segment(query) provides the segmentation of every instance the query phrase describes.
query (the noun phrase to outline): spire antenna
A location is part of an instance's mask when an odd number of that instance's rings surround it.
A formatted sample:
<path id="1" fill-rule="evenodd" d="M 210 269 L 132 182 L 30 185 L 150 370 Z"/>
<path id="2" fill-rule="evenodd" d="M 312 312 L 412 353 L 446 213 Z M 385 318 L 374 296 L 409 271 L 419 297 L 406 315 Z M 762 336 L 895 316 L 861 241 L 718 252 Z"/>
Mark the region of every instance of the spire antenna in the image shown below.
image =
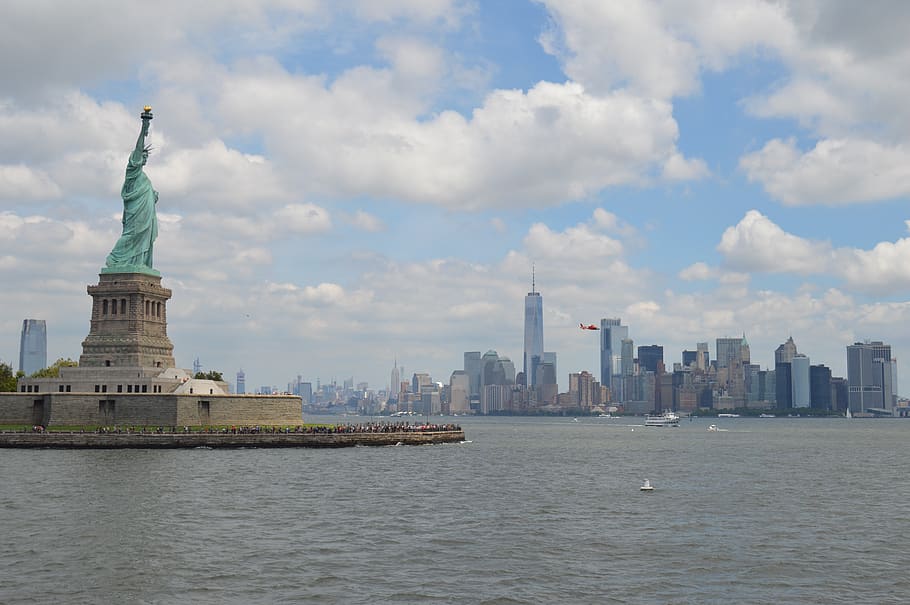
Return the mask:
<path id="1" fill-rule="evenodd" d="M 532 293 L 536 292 L 535 288 L 536 284 L 535 283 L 535 265 L 536 264 L 532 263 Z"/>

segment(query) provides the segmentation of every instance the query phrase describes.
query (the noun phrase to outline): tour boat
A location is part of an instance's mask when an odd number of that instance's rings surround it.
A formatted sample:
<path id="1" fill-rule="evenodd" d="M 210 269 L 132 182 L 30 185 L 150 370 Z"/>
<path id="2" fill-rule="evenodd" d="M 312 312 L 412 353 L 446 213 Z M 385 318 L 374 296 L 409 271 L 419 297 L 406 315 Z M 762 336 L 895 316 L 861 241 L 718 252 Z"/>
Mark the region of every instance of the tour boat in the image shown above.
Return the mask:
<path id="1" fill-rule="evenodd" d="M 645 479 L 643 484 L 640 488 L 640 491 L 653 491 L 654 489 L 652 485 L 650 483 L 649 479 Z"/>
<path id="2" fill-rule="evenodd" d="M 672 411 L 667 411 L 660 415 L 647 415 L 645 421 L 645 426 L 659 427 L 670 426 L 679 426 L 680 417 Z"/>

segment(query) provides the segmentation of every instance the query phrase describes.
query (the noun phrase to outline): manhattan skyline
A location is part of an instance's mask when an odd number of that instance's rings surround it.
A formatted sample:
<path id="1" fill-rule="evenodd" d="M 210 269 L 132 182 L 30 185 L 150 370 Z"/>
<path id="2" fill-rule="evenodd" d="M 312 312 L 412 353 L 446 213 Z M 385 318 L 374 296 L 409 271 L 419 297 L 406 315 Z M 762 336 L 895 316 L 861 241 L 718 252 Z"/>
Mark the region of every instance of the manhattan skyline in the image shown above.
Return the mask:
<path id="1" fill-rule="evenodd" d="M 577 325 L 621 316 L 637 345 L 662 344 L 668 360 L 701 342 L 747 333 L 754 363 L 773 368 L 773 349 L 792 335 L 804 352 L 845 377 L 847 344 L 886 340 L 899 361 L 910 348 L 910 125 L 902 108 L 910 92 L 908 6 L 887 2 L 861 15 L 845 2 L 514 2 L 406 1 L 276 3 L 243 1 L 199 10 L 167 0 L 156 4 L 154 20 L 141 5 L 40 6 L 15 0 L 6 6 L 0 48 L 0 275 L 3 279 L 0 358 L 15 367 L 23 318 L 46 319 L 48 363 L 59 357 L 78 358 L 92 300 L 87 294 L 119 232 L 124 149 L 143 104 L 155 107 L 148 172 L 160 193 L 157 266 L 170 289 L 169 332 L 179 367 L 191 368 L 194 358 L 229 377 L 242 368 L 252 384 L 283 385 L 298 373 L 309 380 L 351 377 L 384 389 L 392 362 L 445 382 L 465 351 L 494 349 L 520 366 L 524 352 L 523 306 L 533 265 L 542 297 L 545 348 L 557 353 L 561 388 L 569 373 L 600 368 L 598 334 L 580 332 Z M 128 23 L 143 23 L 143 43 L 138 45 Z M 910 372 L 902 372 L 900 394 L 910 393 Z"/>

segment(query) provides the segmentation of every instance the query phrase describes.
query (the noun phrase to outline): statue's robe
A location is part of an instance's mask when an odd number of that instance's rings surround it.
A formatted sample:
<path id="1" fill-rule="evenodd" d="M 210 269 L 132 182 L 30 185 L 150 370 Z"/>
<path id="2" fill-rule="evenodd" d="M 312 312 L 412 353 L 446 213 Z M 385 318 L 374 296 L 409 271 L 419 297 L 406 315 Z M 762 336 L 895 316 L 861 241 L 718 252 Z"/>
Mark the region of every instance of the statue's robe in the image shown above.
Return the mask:
<path id="1" fill-rule="evenodd" d="M 124 206 L 122 221 L 123 228 L 122 234 L 107 258 L 106 265 L 108 269 L 117 269 L 132 270 L 144 268 L 152 269 L 153 245 L 157 235 L 157 225 L 156 206 L 158 195 L 143 170 L 143 158 L 141 150 L 137 150 L 131 154 L 126 171 L 125 179 L 121 192 Z"/>

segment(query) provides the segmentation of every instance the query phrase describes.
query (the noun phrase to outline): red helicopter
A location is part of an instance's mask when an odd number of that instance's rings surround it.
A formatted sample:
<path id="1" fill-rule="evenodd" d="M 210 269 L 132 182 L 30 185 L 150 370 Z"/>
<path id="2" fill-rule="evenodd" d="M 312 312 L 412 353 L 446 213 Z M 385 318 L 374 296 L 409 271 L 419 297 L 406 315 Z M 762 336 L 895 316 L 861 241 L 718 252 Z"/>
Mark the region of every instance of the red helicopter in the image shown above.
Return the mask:
<path id="1" fill-rule="evenodd" d="M 594 324 L 584 325 L 586 324 L 580 323 L 579 325 L 580 329 L 585 330 L 599 330 L 599 327 Z"/>

